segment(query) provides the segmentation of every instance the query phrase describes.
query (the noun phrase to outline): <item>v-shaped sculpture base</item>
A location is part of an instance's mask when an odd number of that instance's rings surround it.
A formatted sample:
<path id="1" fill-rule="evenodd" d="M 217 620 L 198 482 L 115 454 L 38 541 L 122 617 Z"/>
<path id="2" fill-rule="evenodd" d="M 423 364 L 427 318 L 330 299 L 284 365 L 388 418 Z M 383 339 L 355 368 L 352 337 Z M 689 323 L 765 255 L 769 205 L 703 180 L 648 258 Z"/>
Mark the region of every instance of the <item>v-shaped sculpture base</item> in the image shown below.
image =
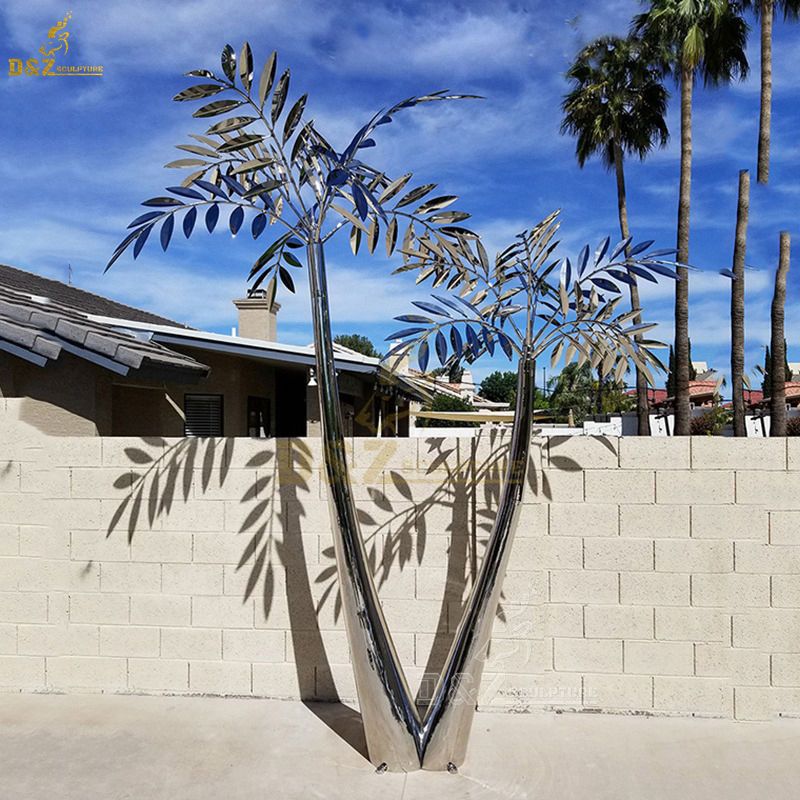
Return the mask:
<path id="1" fill-rule="evenodd" d="M 521 504 L 529 458 L 535 370 L 532 359 L 526 355 L 520 360 L 515 420 L 504 485 L 487 550 L 429 706 L 422 718 L 417 709 L 389 633 L 369 566 L 356 515 L 347 466 L 330 325 L 323 247 L 309 246 L 308 257 L 325 467 L 329 493 L 339 585 L 356 686 L 370 760 L 378 767 L 398 771 L 454 769 L 463 763 L 476 705 L 483 668 Z"/>

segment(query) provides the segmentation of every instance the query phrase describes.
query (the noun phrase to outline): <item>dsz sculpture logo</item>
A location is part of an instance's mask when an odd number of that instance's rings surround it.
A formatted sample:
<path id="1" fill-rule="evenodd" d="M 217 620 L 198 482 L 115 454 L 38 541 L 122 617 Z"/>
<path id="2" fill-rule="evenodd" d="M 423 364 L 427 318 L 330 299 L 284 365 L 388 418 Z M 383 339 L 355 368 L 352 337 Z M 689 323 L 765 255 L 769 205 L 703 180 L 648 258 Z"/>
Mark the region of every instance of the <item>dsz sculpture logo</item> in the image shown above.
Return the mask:
<path id="1" fill-rule="evenodd" d="M 8 58 L 9 66 L 8 75 L 14 77 L 23 76 L 102 76 L 104 69 L 102 65 L 96 66 L 82 65 L 70 66 L 57 63 L 57 56 L 66 55 L 69 51 L 69 44 L 70 33 L 66 28 L 73 13 L 69 11 L 62 20 L 58 21 L 48 32 L 47 39 L 41 46 L 38 51 L 42 58 L 32 57 L 24 60 L 20 58 Z"/>

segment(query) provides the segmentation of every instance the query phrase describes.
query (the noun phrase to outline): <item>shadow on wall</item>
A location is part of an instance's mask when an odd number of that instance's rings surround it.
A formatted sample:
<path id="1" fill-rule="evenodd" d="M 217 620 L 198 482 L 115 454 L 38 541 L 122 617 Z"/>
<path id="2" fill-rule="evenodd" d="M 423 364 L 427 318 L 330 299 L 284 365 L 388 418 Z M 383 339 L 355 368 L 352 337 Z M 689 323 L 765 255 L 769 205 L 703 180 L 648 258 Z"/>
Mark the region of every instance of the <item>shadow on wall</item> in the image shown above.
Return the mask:
<path id="1" fill-rule="evenodd" d="M 429 516 L 447 520 L 446 529 L 435 532 L 447 534 L 446 576 L 433 641 L 417 696 L 417 704 L 424 707 L 443 665 L 493 524 L 505 472 L 508 438 L 495 431 L 474 439 L 420 439 L 420 461 L 425 463 L 421 494 L 399 471 L 379 467 L 385 491 L 369 485 L 357 509 L 370 564 L 380 593 L 395 572 L 422 564 L 429 541 Z M 300 699 L 339 702 L 318 619 L 323 606 L 332 603 L 335 622 L 341 611 L 333 546 L 323 549 L 318 573 L 312 577 L 303 534 L 304 503 L 319 486 L 322 464 L 316 463 L 308 442 L 298 439 L 277 439 L 242 465 L 253 476 L 239 500 L 242 521 L 237 534 L 241 539 L 241 553 L 235 571 L 246 574 L 242 604 L 258 598 L 257 611 L 266 622 L 274 611 L 275 592 L 284 589 Z M 114 481 L 115 488 L 129 492 L 114 512 L 106 536 L 126 535 L 130 544 L 139 530 L 152 529 L 159 518 L 170 514 L 176 503 L 186 503 L 226 487 L 234 460 L 236 440 L 186 438 L 175 444 L 156 438 L 145 438 L 142 448 L 130 447 L 125 452 L 131 466 Z M 363 754 L 363 734 L 354 735 L 352 714 L 311 705 L 317 715 Z M 550 500 L 552 495 L 546 475 L 533 459 L 528 472 L 529 491 Z M 574 461 L 550 455 L 550 465 L 562 470 L 578 468 Z M 154 447 L 162 449 L 161 457 L 150 455 Z M 390 449 L 393 440 L 377 440 Z M 505 620 L 502 604 L 497 617 Z M 332 676 L 321 682 L 319 675 Z"/>

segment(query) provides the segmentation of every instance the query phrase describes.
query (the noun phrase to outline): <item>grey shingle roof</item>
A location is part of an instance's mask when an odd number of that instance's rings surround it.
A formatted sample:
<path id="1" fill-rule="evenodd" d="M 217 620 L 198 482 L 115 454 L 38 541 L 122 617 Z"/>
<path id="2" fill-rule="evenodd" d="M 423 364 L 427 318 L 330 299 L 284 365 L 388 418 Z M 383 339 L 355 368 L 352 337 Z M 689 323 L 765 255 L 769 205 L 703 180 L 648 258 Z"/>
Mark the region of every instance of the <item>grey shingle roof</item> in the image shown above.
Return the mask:
<path id="1" fill-rule="evenodd" d="M 207 367 L 189 356 L 174 351 L 145 337 L 141 338 L 115 328 L 111 325 L 92 321 L 83 311 L 47 297 L 34 296 L 6 287 L 0 274 L 0 349 L 43 366 L 63 352 L 67 352 L 121 375 L 132 373 L 157 378 L 192 381 L 205 376 L 210 371 Z"/>
<path id="2" fill-rule="evenodd" d="M 89 314 L 147 323 L 183 327 L 188 327 L 179 323 L 149 312 L 132 307 L 61 282 L 10 266 L 0 264 L 0 285 L 29 295 L 42 296 Z"/>

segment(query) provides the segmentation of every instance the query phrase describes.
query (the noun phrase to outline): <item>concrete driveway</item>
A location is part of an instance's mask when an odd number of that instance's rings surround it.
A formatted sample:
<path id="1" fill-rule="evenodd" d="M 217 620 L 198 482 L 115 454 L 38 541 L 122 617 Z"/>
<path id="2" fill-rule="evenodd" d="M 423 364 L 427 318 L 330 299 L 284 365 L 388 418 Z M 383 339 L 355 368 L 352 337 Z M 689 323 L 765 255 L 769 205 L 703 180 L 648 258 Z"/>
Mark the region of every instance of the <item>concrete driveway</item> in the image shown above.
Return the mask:
<path id="1" fill-rule="evenodd" d="M 247 800 L 258 798 L 364 798 L 384 800 L 494 798 L 526 798 L 607 800 L 679 798 L 683 800 L 790 798 L 800 797 L 800 719 L 755 724 L 699 719 L 652 718 L 577 714 L 477 714 L 468 760 L 457 775 L 420 772 L 378 775 L 364 757 L 358 714 L 342 706 L 266 700 L 88 695 L 5 695 L 0 695 L 0 797 L 7 800 Z"/>

